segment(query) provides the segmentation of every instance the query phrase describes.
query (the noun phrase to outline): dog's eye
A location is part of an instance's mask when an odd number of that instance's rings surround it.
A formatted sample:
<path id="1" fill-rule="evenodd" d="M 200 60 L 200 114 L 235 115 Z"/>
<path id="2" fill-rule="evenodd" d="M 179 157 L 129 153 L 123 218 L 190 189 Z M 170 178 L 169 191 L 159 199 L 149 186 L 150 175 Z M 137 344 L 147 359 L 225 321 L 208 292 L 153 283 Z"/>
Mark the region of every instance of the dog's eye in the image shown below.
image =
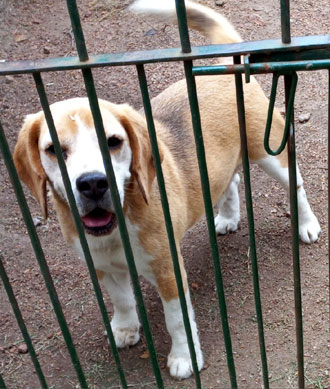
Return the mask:
<path id="1" fill-rule="evenodd" d="M 108 138 L 107 143 L 108 143 L 108 147 L 110 150 L 114 150 L 119 148 L 122 145 L 123 141 L 122 139 L 115 136 L 112 136 Z"/>
<path id="2" fill-rule="evenodd" d="M 46 153 L 50 155 L 51 156 L 55 156 L 55 150 L 54 145 L 50 144 L 52 145 L 50 145 L 45 149 Z M 67 153 L 66 149 L 62 148 L 61 151 L 62 149 L 62 154 L 65 161 L 67 158 Z"/>
<path id="3" fill-rule="evenodd" d="M 48 146 L 45 150 L 48 154 L 55 155 L 55 149 L 53 145 L 49 145 L 51 146 Z"/>

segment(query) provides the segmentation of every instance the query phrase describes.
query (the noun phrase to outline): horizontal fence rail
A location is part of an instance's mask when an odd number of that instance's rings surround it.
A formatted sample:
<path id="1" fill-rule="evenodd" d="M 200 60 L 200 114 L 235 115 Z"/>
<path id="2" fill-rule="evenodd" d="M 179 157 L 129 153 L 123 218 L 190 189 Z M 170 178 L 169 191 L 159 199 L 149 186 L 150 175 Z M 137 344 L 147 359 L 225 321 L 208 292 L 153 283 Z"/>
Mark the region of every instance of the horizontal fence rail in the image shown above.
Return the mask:
<path id="1" fill-rule="evenodd" d="M 230 57 L 250 54 L 250 62 L 307 61 L 306 68 L 297 70 L 313 70 L 313 63 L 322 60 L 320 69 L 326 69 L 330 67 L 330 35 L 322 35 L 320 36 L 298 37 L 292 39 L 290 44 L 284 44 L 279 40 L 269 40 L 205 46 L 198 46 L 192 47 L 190 53 L 185 53 L 179 48 L 156 50 L 149 50 L 124 53 L 114 53 L 108 54 L 90 55 L 87 60 L 80 60 L 79 57 L 65 57 L 23 61 L 4 62 L 0 63 L 0 75 L 24 74 L 28 73 L 39 72 L 60 71 L 111 66 L 123 66 L 161 62 L 166 62 L 192 60 L 223 57 Z M 267 65 L 258 64 L 263 67 L 260 73 L 264 73 L 273 72 L 272 68 L 268 70 Z"/>
<path id="2" fill-rule="evenodd" d="M 330 112 L 330 35 L 291 38 L 290 29 L 290 0 L 281 0 L 281 14 L 282 40 L 270 40 L 198 47 L 191 47 L 184 0 L 176 1 L 181 48 L 141 51 L 125 53 L 89 56 L 85 42 L 76 1 L 66 0 L 75 39 L 78 56 L 28 61 L 0 62 L 0 76 L 16 74 L 32 74 L 52 139 L 74 220 L 104 324 L 122 388 L 129 388 L 117 348 L 93 262 L 75 200 L 42 79 L 41 73 L 52 71 L 82 70 L 86 90 L 104 163 L 125 253 L 157 387 L 165 388 L 143 299 L 134 257 L 109 153 L 92 73 L 93 68 L 112 66 L 136 66 L 149 135 L 169 243 L 192 364 L 196 388 L 203 388 L 203 383 L 199 372 L 178 258 L 177 243 L 175 239 L 160 157 L 144 65 L 159 62 L 182 61 L 184 67 L 199 169 L 211 252 L 215 274 L 215 280 L 231 387 L 237 389 L 237 378 L 221 268 L 219 250 L 215 229 L 212 203 L 195 78 L 197 76 L 235 74 L 237 113 L 241 142 L 242 162 L 244 174 L 246 206 L 248 216 L 252 278 L 258 329 L 258 336 L 264 388 L 270 387 L 259 281 L 251 183 L 247 141 L 243 83 L 242 74 L 248 84 L 251 75 L 273 73 L 273 82 L 265 136 L 265 149 L 271 155 L 277 155 L 287 147 L 289 167 L 291 220 L 297 355 L 298 388 L 303 389 L 305 385 L 304 372 L 304 353 L 300 268 L 297 196 L 297 183 L 294 114 L 294 100 L 297 82 L 297 71 L 309 71 L 329 69 L 329 116 Z M 0 146 L 36 255 L 81 388 L 89 387 L 63 313 L 51 275 L 16 171 L 2 127 L 0 122 Z M 284 74 L 286 110 L 287 116 L 282 144 L 278 150 L 271 150 L 269 143 L 271 123 L 276 96 L 277 80 Z M 42 387 L 48 387 L 4 267 L 0 256 L 0 274 Z M 231 57 L 235 62 L 231 65 L 193 66 L 193 60 L 219 57 Z M 4 378 L 0 375 L 0 388 L 5 388 Z M 328 134 L 330 136 L 330 115 Z M 244 63 L 240 62 L 244 55 Z"/>

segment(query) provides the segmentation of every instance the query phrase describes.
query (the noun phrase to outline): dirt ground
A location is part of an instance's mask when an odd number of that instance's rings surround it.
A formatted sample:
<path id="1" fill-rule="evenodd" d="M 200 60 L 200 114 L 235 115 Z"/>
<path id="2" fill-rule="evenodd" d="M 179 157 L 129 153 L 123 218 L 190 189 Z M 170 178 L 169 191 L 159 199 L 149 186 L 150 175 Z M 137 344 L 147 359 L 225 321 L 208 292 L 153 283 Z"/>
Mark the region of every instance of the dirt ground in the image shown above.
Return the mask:
<path id="1" fill-rule="evenodd" d="M 322 235 L 316 245 L 300 245 L 305 349 L 306 384 L 308 388 L 329 388 L 329 286 L 327 200 L 327 72 L 300 73 L 296 102 L 297 150 L 309 200 L 322 226 Z M 286 197 L 282 189 L 257 169 L 252 168 L 252 182 L 261 291 L 271 388 L 297 388 L 295 332 L 290 227 Z M 77 388 L 77 379 L 58 326 L 2 159 L 0 159 L 0 252 L 50 388 Z M 112 356 L 103 335 L 103 326 L 86 268 L 63 241 L 53 211 L 47 223 L 42 220 L 40 211 L 30 194 L 26 192 L 33 216 L 41 220 L 37 230 L 90 387 L 95 388 L 118 388 L 119 384 Z M 242 220 L 239 232 L 218 238 L 238 382 L 240 388 L 263 388 L 249 254 L 248 232 L 242 184 Z M 76 55 L 65 2 L 45 0 L 1 0 L 0 5 L 0 59 L 6 61 Z M 212 265 L 205 222 L 201 221 L 194 229 L 188 232 L 182 245 L 206 364 L 201 376 L 203 388 L 230 388 Z M 82 0 L 78 2 L 89 53 L 93 54 L 180 46 L 176 28 L 129 14 L 125 9 L 131 1 L 109 0 L 92 1 Z M 22 339 L 4 289 L 0 286 L 0 372 L 9 388 L 38 388 L 39 384 L 29 356 L 22 345 Z M 280 38 L 279 2 L 274 0 L 243 1 L 239 0 L 205 0 L 200 1 L 225 14 L 235 25 L 245 40 Z M 41 109 L 31 76 L 16 75 L 0 78 L 0 118 L 12 150 L 24 115 Z M 95 69 L 94 76 L 99 96 L 116 103 L 128 102 L 138 108 L 142 106 L 135 68 Z M 145 301 L 166 388 L 195 388 L 194 378 L 181 382 L 173 381 L 166 370 L 166 359 L 171 343 L 166 332 L 160 300 L 153 288 L 142 282 Z M 328 0 L 292 1 L 291 8 L 292 36 L 325 34 L 330 32 L 330 5 Z M 132 349 L 119 351 L 130 388 L 152 388 L 156 387 L 143 335 L 140 343 Z M 86 96 L 80 71 L 43 74 L 50 102 L 77 96 Z M 155 96 L 168 85 L 182 77 L 182 63 L 147 65 L 147 73 L 151 96 Z M 270 76 L 259 76 L 265 90 L 269 95 Z M 192 33 L 193 44 L 206 43 L 198 34 Z M 302 124 L 299 115 L 306 115 L 310 118 Z M 279 106 L 283 107 L 283 93 L 278 99 Z M 111 302 L 105 298 L 111 316 Z"/>

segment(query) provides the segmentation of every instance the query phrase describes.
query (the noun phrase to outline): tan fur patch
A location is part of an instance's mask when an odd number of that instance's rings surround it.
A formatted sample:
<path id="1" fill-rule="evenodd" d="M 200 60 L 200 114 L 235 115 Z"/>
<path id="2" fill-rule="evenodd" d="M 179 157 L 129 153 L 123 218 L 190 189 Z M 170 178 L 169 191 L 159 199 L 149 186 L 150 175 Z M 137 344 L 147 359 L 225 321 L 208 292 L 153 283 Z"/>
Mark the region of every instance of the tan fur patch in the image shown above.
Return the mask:
<path id="1" fill-rule="evenodd" d="M 40 130 L 42 119 L 41 113 L 33 115 L 29 115 L 26 119 L 20 132 L 14 153 L 14 160 L 18 174 L 21 179 L 28 187 L 39 203 L 42 211 L 43 217 L 47 218 L 46 180 L 46 175 L 40 161 L 40 156 L 38 142 L 39 144 Z"/>
<path id="2" fill-rule="evenodd" d="M 98 280 L 101 281 L 103 278 L 105 273 L 103 271 L 96 269 L 95 269 Z"/>
<path id="3" fill-rule="evenodd" d="M 51 188 L 53 199 L 54 207 L 56 211 L 59 221 L 61 228 L 62 233 L 68 243 L 72 244 L 75 237 L 79 236 L 78 235 L 73 218 L 72 214 L 71 214 L 69 206 L 63 199 L 59 197 L 55 191 Z"/>

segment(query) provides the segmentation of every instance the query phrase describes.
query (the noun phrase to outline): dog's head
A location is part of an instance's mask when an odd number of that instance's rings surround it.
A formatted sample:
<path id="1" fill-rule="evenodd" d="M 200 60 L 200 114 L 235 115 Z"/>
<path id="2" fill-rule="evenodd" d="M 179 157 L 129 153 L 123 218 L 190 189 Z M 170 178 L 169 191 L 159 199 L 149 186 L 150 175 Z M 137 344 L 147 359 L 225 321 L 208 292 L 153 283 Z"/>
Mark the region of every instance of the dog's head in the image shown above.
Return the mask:
<path id="1" fill-rule="evenodd" d="M 77 98 L 56 103 L 51 106 L 51 110 L 74 195 L 83 224 L 87 233 L 92 235 L 99 236 L 109 234 L 116 228 L 117 222 L 111 198 L 102 157 L 99 147 L 92 116 L 87 99 L 83 98 Z M 135 196 L 141 196 L 147 204 L 155 173 L 147 130 L 144 118 L 128 105 L 115 105 L 100 99 L 99 101 L 104 127 L 121 202 L 123 206 L 125 199 L 125 190 L 128 183 L 134 183 L 138 189 Z M 47 218 L 46 183 L 48 182 L 52 190 L 58 198 L 67 203 L 67 197 L 54 148 L 43 112 L 27 116 L 20 132 L 14 154 L 14 161 L 20 177 L 29 188 L 41 207 L 43 215 Z"/>

